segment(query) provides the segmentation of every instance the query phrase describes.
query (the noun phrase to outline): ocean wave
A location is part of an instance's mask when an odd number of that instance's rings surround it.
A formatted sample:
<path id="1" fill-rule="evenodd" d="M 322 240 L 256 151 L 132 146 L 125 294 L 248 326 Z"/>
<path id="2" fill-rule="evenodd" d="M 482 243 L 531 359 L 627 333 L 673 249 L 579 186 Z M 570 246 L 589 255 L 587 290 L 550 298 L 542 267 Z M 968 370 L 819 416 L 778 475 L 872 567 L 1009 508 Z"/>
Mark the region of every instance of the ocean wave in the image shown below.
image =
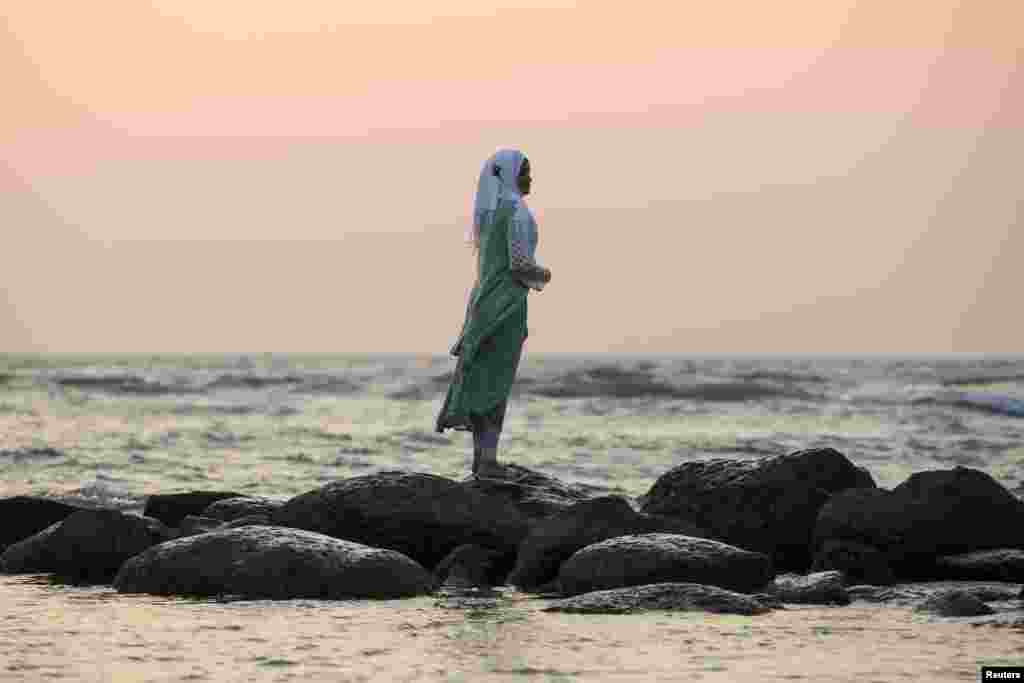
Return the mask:
<path id="1" fill-rule="evenodd" d="M 747 381 L 715 381 L 685 384 L 669 382 L 655 376 L 651 369 L 643 367 L 625 368 L 613 365 L 605 365 L 569 371 L 551 380 L 538 382 L 525 388 L 526 393 L 551 398 L 587 398 L 604 397 L 627 398 L 653 397 L 724 402 L 739 402 L 772 398 L 813 399 L 814 395 L 793 386 Z"/>
<path id="2" fill-rule="evenodd" d="M 149 395 L 159 395 L 191 393 L 196 389 L 187 385 L 176 383 L 171 384 L 136 374 L 132 373 L 90 373 L 57 376 L 53 381 L 58 385 L 62 387 L 95 391 L 114 394 Z"/>

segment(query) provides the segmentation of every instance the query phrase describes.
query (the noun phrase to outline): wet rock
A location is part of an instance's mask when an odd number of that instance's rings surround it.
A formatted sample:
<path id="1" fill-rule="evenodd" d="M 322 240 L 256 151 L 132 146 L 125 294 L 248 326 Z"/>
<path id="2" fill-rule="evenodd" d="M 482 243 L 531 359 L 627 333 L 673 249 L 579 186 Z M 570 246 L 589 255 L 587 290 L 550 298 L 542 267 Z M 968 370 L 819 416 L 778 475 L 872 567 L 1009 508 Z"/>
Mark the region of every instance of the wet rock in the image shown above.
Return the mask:
<path id="1" fill-rule="evenodd" d="M 888 585 L 895 582 L 895 577 L 889 565 L 887 555 L 875 547 L 849 540 L 830 539 L 822 543 L 812 562 L 812 572 L 820 572 L 834 570 L 841 571 L 854 582 L 878 585 Z"/>
<path id="2" fill-rule="evenodd" d="M 804 576 L 793 574 L 778 575 L 774 579 L 769 589 L 770 593 L 776 596 L 784 603 L 805 604 L 835 604 L 846 605 L 852 601 L 846 591 L 844 575 L 839 571 L 823 571 Z"/>
<path id="3" fill-rule="evenodd" d="M 556 578 L 561 564 L 583 547 L 615 537 L 656 532 L 672 533 L 695 537 L 706 537 L 706 533 L 696 525 L 681 519 L 646 514 L 635 511 L 625 498 L 618 496 L 604 496 L 580 502 L 556 514 L 535 524 L 528 535 L 519 546 L 515 567 L 507 579 L 509 583 L 525 589 L 534 589 Z"/>
<path id="4" fill-rule="evenodd" d="M 182 520 L 178 528 L 178 536 L 183 537 L 195 535 L 215 530 L 221 527 L 224 523 L 219 520 L 208 517 L 188 515 Z"/>
<path id="5" fill-rule="evenodd" d="M 916 607 L 914 611 L 926 612 L 945 617 L 969 617 L 994 614 L 994 610 L 970 592 L 957 590 L 951 590 L 930 597 Z"/>
<path id="6" fill-rule="evenodd" d="M 17 496 L 0 499 L 0 553 L 9 546 L 30 537 L 83 508 L 70 505 L 56 500 L 27 496 Z"/>
<path id="7" fill-rule="evenodd" d="M 882 551 L 896 576 L 905 579 L 924 579 L 943 578 L 936 566 L 936 557 L 997 548 L 1024 548 L 1024 504 L 986 473 L 965 466 L 951 469 L 916 473 L 891 491 L 880 489 L 853 489 L 836 494 L 821 508 L 814 531 L 814 545 L 817 550 L 828 540 L 850 540 L 869 545 Z"/>
<path id="8" fill-rule="evenodd" d="M 458 482 L 431 474 L 400 471 L 387 471 L 337 481 L 289 500 L 271 516 L 271 523 L 313 531 L 378 547 L 394 549 L 433 569 L 454 547 L 468 543 L 495 549 L 511 558 L 534 521 L 575 502 L 571 489 L 556 480 L 535 473 L 531 481 L 517 483 Z M 515 559 L 510 559 L 503 572 L 507 573 Z"/>
<path id="9" fill-rule="evenodd" d="M 590 545 L 576 552 L 560 567 L 557 584 L 565 595 L 654 583 L 673 582 L 688 582 L 705 584 L 742 592 L 752 592 L 765 586 L 774 576 L 771 559 L 763 554 L 737 548 L 721 542 L 675 534 L 649 533 L 614 538 Z"/>
<path id="10" fill-rule="evenodd" d="M 437 566 L 434 571 L 435 585 L 459 588 L 483 588 L 493 586 L 494 582 L 493 573 L 495 562 L 502 554 L 498 551 L 471 544 L 464 544 L 453 549 Z"/>
<path id="11" fill-rule="evenodd" d="M 266 497 L 233 497 L 219 500 L 211 504 L 204 509 L 202 516 L 213 518 L 225 522 L 255 515 L 271 516 L 273 512 L 283 505 L 285 501 Z"/>
<path id="12" fill-rule="evenodd" d="M 9 573 L 53 573 L 72 580 L 104 582 L 113 577 L 124 562 L 133 556 L 172 537 L 171 531 L 157 520 L 113 510 L 79 510 L 35 535 L 11 546 L 0 557 L 0 570 Z"/>
<path id="13" fill-rule="evenodd" d="M 941 556 L 936 559 L 936 575 L 950 580 L 985 580 L 1024 583 L 1024 550 L 1004 548 L 972 552 L 958 555 Z"/>
<path id="14" fill-rule="evenodd" d="M 541 610 L 547 612 L 618 614 L 652 610 L 695 611 L 730 614 L 755 615 L 768 612 L 772 609 L 756 597 L 727 590 L 711 585 L 671 582 L 589 592 L 553 602 Z"/>
<path id="15" fill-rule="evenodd" d="M 246 497 L 242 494 L 230 492 L 200 491 L 194 491 L 185 493 L 152 495 L 148 498 L 143 512 L 144 516 L 151 517 L 159 520 L 169 527 L 177 527 L 187 515 L 202 516 L 205 509 L 216 501 L 229 498 Z"/>
<path id="16" fill-rule="evenodd" d="M 685 462 L 662 475 L 643 498 L 642 510 L 647 513 L 678 517 L 692 521 L 707 531 L 711 537 L 739 547 L 769 554 L 780 568 L 804 571 L 811 565 L 811 539 L 819 511 L 833 493 L 856 487 L 874 487 L 874 481 L 866 470 L 856 466 L 841 453 L 831 448 L 816 448 L 757 460 L 741 459 L 719 459 Z"/>
<path id="17" fill-rule="evenodd" d="M 248 526 L 221 530 L 164 543 L 130 559 L 116 576 L 113 584 L 120 592 L 174 595 L 232 595 L 255 598 L 292 599 L 392 598 L 430 593 L 433 578 L 422 566 L 398 552 L 371 547 L 302 530 L 279 527 Z"/>

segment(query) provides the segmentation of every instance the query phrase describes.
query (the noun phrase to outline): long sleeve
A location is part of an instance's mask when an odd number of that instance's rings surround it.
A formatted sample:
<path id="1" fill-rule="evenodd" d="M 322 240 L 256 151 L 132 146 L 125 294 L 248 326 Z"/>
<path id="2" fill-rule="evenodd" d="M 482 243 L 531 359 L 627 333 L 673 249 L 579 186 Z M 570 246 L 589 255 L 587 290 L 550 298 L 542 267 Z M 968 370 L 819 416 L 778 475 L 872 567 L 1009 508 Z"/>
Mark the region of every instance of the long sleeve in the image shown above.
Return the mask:
<path id="1" fill-rule="evenodd" d="M 551 277 L 547 269 L 537 264 L 533 256 L 534 246 L 536 242 L 535 229 L 526 216 L 516 216 L 510 221 L 509 232 L 509 258 L 510 268 L 514 275 L 525 285 L 540 292 Z"/>

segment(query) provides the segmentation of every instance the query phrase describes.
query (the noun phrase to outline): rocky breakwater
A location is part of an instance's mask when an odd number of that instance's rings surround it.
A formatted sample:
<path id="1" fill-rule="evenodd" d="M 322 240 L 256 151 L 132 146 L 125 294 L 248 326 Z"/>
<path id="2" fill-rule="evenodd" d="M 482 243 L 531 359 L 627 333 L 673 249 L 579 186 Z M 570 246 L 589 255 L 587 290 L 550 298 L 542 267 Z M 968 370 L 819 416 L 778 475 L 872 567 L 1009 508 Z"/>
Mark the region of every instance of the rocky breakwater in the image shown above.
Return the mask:
<path id="1" fill-rule="evenodd" d="M 912 576 L 982 578 L 1005 582 L 976 597 L 998 612 L 973 618 L 1018 620 L 1024 521 L 1021 503 L 987 475 L 967 468 L 918 473 L 892 491 L 876 489 L 869 474 L 829 448 L 749 461 L 718 460 L 683 463 L 661 477 L 640 501 L 565 482 L 515 465 L 516 481 L 453 480 L 423 473 L 388 471 L 340 480 L 287 500 L 241 496 L 233 492 L 199 491 L 150 497 L 144 515 L 46 505 L 24 500 L 0 500 L 0 511 L 39 513 L 6 537 L 10 545 L 0 556 L 0 571 L 39 572 L 113 583 L 120 591 L 264 598 L 373 598 L 439 593 L 444 607 L 482 607 L 503 599 L 490 588 L 509 584 L 565 602 L 561 611 L 623 612 L 639 609 L 690 609 L 757 614 L 789 603 L 842 604 L 867 600 L 911 606 L 926 596 L 870 585 Z"/>

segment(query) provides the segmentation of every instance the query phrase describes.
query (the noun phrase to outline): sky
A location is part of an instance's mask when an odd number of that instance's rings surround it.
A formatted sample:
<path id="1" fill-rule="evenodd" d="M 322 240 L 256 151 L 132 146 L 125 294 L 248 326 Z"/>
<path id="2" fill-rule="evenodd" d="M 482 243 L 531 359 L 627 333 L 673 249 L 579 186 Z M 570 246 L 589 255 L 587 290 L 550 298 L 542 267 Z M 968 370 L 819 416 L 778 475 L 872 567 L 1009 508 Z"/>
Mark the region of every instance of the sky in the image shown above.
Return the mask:
<path id="1" fill-rule="evenodd" d="M 499 147 L 518 147 L 531 161 L 534 189 L 527 200 L 539 223 L 538 261 L 554 272 L 550 286 L 529 298 L 529 352 L 728 354 L 867 354 L 1024 353 L 1024 189 L 1020 170 L 1024 141 L 1024 4 L 1002 0 L 789 0 L 699 3 L 656 0 L 507 3 L 479 0 L 341 3 L 324 0 L 100 0 L 62 5 L 59 17 L 47 3 L 13 0 L 0 13 L 0 60 L 5 92 L 0 124 L 0 352 L 446 352 L 459 331 L 474 273 L 473 254 L 463 243 L 480 166 Z"/>

